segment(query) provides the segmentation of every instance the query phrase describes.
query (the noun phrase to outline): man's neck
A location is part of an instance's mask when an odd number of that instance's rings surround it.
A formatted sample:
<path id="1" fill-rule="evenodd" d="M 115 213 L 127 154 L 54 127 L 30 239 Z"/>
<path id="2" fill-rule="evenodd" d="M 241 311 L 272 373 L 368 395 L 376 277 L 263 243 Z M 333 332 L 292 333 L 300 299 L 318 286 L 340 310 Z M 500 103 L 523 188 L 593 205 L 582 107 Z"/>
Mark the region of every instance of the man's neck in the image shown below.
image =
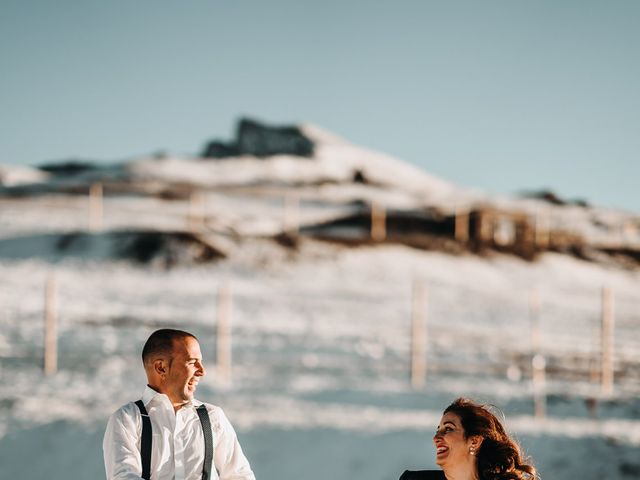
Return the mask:
<path id="1" fill-rule="evenodd" d="M 174 409 L 174 413 L 178 413 L 176 412 L 191 401 L 189 400 L 182 400 L 182 399 L 178 401 L 173 400 L 166 392 L 164 392 L 159 388 L 158 387 L 151 384 L 147 384 L 147 386 L 158 393 L 166 395 L 169 400 L 171 403 Z"/>
<path id="2" fill-rule="evenodd" d="M 190 402 L 188 401 L 182 401 L 180 402 L 172 402 L 172 403 L 174 410 L 175 413 L 184 406 L 188 404 Z"/>

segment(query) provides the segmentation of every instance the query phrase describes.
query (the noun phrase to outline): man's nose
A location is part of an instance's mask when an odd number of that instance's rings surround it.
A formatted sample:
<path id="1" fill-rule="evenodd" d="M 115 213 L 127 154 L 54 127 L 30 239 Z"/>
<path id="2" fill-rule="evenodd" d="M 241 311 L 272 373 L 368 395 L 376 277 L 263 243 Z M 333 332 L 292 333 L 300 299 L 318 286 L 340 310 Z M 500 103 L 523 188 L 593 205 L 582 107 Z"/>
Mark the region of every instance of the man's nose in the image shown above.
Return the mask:
<path id="1" fill-rule="evenodd" d="M 206 375 L 206 371 L 204 365 L 201 363 L 199 363 L 199 367 L 197 371 L 195 373 L 196 376 L 204 376 Z"/>

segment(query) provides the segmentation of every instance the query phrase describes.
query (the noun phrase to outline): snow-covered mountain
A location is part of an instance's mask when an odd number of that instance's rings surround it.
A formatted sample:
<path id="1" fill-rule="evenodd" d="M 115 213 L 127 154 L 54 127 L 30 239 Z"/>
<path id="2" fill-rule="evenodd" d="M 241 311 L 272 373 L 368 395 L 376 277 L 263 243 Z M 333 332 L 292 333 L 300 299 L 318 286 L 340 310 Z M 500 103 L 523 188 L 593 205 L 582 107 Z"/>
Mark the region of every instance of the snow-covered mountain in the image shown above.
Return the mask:
<path id="1" fill-rule="evenodd" d="M 72 161 L 29 170 L 2 166 L 0 196 L 0 478 L 80 478 L 101 476 L 100 439 L 107 415 L 121 404 L 138 397 L 144 381 L 139 363 L 141 343 L 156 327 L 171 326 L 193 331 L 200 338 L 209 373 L 200 383 L 198 397 L 222 405 L 239 432 L 244 449 L 260 479 L 273 480 L 301 473 L 310 478 L 395 478 L 406 468 L 434 468 L 431 435 L 441 410 L 456 396 L 465 394 L 503 407 L 508 428 L 513 429 L 545 478 L 631 478 L 638 473 L 640 373 L 638 215 L 585 205 L 493 195 L 457 186 L 392 157 L 362 148 L 312 126 L 280 129 L 272 142 L 252 126 L 247 136 L 207 149 L 218 157 L 149 156 L 106 165 Z M 231 382 L 221 382 L 214 362 L 217 295 L 225 284 L 232 293 L 233 365 Z M 45 285 L 54 294 L 58 324 L 58 373 L 47 377 L 42 374 Z M 610 394 L 601 385 L 603 292 L 614 296 L 614 389 Z M 426 321 L 426 385 L 412 387 L 409 377 L 412 317 Z M 532 355 L 537 351 L 545 360 L 546 384 L 532 386 Z M 533 393 L 546 393 L 546 418 L 534 416 Z M 289 153 L 271 154 L 278 143 Z M 301 145 L 304 155 L 290 154 Z"/>
<path id="2" fill-rule="evenodd" d="M 314 147 L 308 156 L 274 152 L 279 142 L 286 148 L 292 143 L 281 130 L 253 122 L 249 132 L 240 129 L 237 142 L 217 148 L 236 153 L 218 158 L 161 156 L 143 157 L 108 165 L 77 162 L 46 165 L 43 170 L 5 166 L 0 171 L 0 200 L 24 206 L 30 202 L 42 203 L 46 197 L 67 194 L 69 208 L 82 209 L 92 185 L 99 185 L 106 210 L 100 221 L 106 228 L 133 229 L 193 230 L 195 216 L 199 234 L 227 245 L 242 236 L 277 236 L 295 229 L 298 234 L 334 240 L 366 242 L 372 231 L 372 214 L 383 211 L 384 241 L 452 252 L 463 250 L 512 252 L 528 259 L 544 251 L 562 252 L 597 261 L 634 266 L 640 261 L 640 216 L 631 213 L 553 200 L 499 196 L 457 186 L 398 159 L 357 146 L 315 126 L 307 125 L 287 129 Z M 67 211 L 49 212 L 34 222 L 38 232 L 83 230 L 86 224 L 84 213 L 71 222 Z M 5 235 L 30 229 L 31 220 L 21 215 L 19 220 L 4 223 Z M 249 154 L 245 152 L 260 153 L 260 148 L 270 148 L 269 155 Z"/>

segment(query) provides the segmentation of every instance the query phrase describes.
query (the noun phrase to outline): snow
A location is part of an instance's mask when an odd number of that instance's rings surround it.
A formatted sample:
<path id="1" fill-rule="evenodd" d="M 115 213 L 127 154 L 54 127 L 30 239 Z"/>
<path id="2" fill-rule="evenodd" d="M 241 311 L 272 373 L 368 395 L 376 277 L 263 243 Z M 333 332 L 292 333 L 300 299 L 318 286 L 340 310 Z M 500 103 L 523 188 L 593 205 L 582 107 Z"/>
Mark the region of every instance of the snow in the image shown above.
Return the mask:
<path id="1" fill-rule="evenodd" d="M 9 165 L 0 165 L 0 186 L 8 186 L 8 187 L 27 184 L 40 183 L 45 181 L 49 178 L 49 174 L 38 169 L 25 166 Z"/>
<path id="2" fill-rule="evenodd" d="M 452 255 L 388 244 L 347 247 L 302 237 L 296 250 L 284 247 L 270 237 L 283 231 L 294 197 L 301 226 L 350 215 L 357 200 L 377 201 L 403 210 L 429 205 L 452 208 L 479 197 L 477 192 L 462 189 L 390 157 L 352 145 L 311 125 L 303 128 L 321 144 L 314 159 L 287 157 L 209 161 L 198 159 L 139 159 L 104 171 L 150 191 L 183 184 L 202 185 L 200 207 L 187 199 L 167 200 L 141 193 L 109 194 L 103 198 L 103 228 L 88 235 L 89 199 L 60 192 L 0 199 L 0 478 L 102 478 L 101 437 L 108 415 L 122 404 L 139 397 L 145 382 L 139 358 L 142 344 L 154 329 L 169 325 L 194 332 L 200 339 L 208 373 L 200 383 L 197 397 L 222 406 L 239 432 L 241 443 L 259 479 L 272 480 L 295 475 L 307 478 L 397 478 L 404 469 L 435 468 L 431 438 L 443 408 L 461 394 L 500 406 L 507 428 L 515 434 L 545 478 L 622 479 L 639 478 L 640 418 L 640 270 L 548 252 L 533 263 L 501 253 Z M 121 231 L 184 231 L 191 227 L 190 215 L 199 208 L 206 213 L 205 227 L 196 234 L 226 252 L 226 259 L 200 264 L 180 262 L 172 268 L 156 263 L 136 264 L 112 255 Z M 616 384 L 612 395 L 604 394 L 590 372 L 600 353 L 599 328 L 602 286 L 612 287 L 615 297 Z M 427 290 L 428 377 L 424 389 L 411 389 L 408 372 L 413 288 L 420 281 Z M 218 381 L 214 362 L 217 291 L 228 284 L 233 294 L 233 376 L 230 385 Z M 533 416 L 529 298 L 535 289 L 540 299 L 541 352 L 547 360 L 547 416 L 543 419 Z M 44 284 L 54 274 L 58 290 L 59 372 L 53 376 L 42 375 Z M 598 242 L 612 240 L 593 225 L 592 216 L 613 218 L 611 225 L 636 219 L 632 214 L 591 209 L 548 207 L 562 224 L 575 224 Z M 493 199 L 498 206 L 538 209 L 540 202 L 517 199 Z M 83 245 L 62 253 L 57 245 L 67 234 L 82 234 Z M 354 171 L 359 169 L 372 184 L 351 184 Z"/>
<path id="3" fill-rule="evenodd" d="M 538 283 L 544 305 L 554 306 L 542 315 L 544 352 L 570 354 L 591 343 L 591 331 L 583 325 L 597 325 L 599 288 L 605 278 L 618 291 L 616 347 L 632 353 L 634 365 L 638 365 L 637 312 L 639 274 L 627 271 L 598 272 L 598 266 L 558 255 L 547 255 L 537 265 L 501 256 L 488 261 L 474 256 L 454 257 L 393 246 L 349 250 L 306 241 L 294 260 L 265 239 L 245 245 L 243 258 L 206 266 L 163 270 L 124 263 L 68 260 L 52 265 L 43 260 L 3 261 L 0 267 L 3 334 L 0 424 L 4 425 L 0 451 L 11 448 L 23 436 L 79 436 L 81 448 L 95 457 L 99 433 L 110 412 L 139 393 L 144 382 L 138 358 L 140 346 L 150 331 L 161 326 L 179 326 L 199 335 L 207 361 L 213 362 L 216 288 L 229 281 L 234 295 L 234 378 L 231 387 L 217 384 L 213 367 L 200 385 L 200 397 L 218 403 L 227 409 L 243 438 L 261 437 L 268 430 L 300 454 L 291 440 L 304 432 L 328 438 L 395 439 L 386 461 L 353 451 L 355 456 L 399 475 L 407 465 L 398 462 L 410 439 L 422 441 L 421 456 L 411 457 L 417 465 L 430 466 L 433 459 L 429 439 L 443 406 L 460 394 L 499 404 L 507 413 L 507 424 L 533 453 L 541 469 L 561 478 L 572 472 L 551 463 L 557 452 L 535 439 L 546 438 L 550 445 L 569 445 L 582 455 L 593 442 L 602 449 L 612 441 L 619 445 L 615 455 L 623 457 L 640 446 L 639 379 L 619 380 L 616 397 L 608 401 L 588 379 L 549 378 L 549 418 L 543 422 L 533 418 L 528 373 L 518 382 L 508 381 L 506 373 L 492 373 L 493 365 L 528 351 L 527 286 Z M 427 282 L 429 299 L 430 371 L 426 390 L 413 392 L 407 382 L 408 337 L 411 287 L 414 276 Z M 56 271 L 60 294 L 60 372 L 53 378 L 42 377 L 39 364 L 42 335 L 42 285 L 49 271 Z M 258 472 L 264 467 L 261 458 L 279 454 L 277 441 L 271 449 L 261 445 L 252 460 Z M 349 449 L 333 463 L 346 472 L 354 458 Z M 599 418 L 592 418 L 584 403 L 589 398 L 599 399 Z M 311 465 L 333 448 L 328 445 L 306 454 Z M 62 444 L 55 449 L 71 463 L 73 452 Z M 37 463 L 21 478 L 36 478 Z M 100 472 L 100 465 L 91 465 L 92 471 Z"/>

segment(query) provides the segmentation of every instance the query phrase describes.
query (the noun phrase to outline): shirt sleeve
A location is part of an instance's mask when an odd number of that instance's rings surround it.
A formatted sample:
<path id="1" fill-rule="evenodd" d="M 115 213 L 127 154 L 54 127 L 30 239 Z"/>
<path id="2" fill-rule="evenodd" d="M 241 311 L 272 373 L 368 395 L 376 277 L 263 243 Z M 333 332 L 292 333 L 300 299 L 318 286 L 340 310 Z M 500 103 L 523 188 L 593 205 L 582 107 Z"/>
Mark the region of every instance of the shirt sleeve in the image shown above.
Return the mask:
<path id="1" fill-rule="evenodd" d="M 106 476 L 107 480 L 142 480 L 142 468 L 139 447 L 138 420 L 131 406 L 134 404 L 128 404 L 116 411 L 109 419 L 103 441 L 103 450 Z"/>
<path id="2" fill-rule="evenodd" d="M 236 433 L 223 411 L 219 408 L 215 408 L 214 414 L 218 421 L 214 443 L 214 464 L 221 480 L 255 480 L 255 476 L 246 458 L 238 441 Z"/>

